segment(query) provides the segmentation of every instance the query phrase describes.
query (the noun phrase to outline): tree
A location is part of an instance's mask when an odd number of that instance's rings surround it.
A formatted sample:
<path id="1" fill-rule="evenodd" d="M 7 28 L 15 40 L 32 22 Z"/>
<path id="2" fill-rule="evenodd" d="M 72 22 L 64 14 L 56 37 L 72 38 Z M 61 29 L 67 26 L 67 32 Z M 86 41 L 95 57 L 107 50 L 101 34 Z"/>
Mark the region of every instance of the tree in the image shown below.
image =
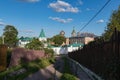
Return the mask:
<path id="1" fill-rule="evenodd" d="M 110 19 L 108 24 L 107 25 L 107 29 L 106 29 L 104 34 L 103 35 L 104 40 L 109 40 L 111 36 L 114 31 L 114 30 L 116 26 L 117 30 L 120 30 L 120 5 L 118 9 L 118 10 L 113 11 L 113 12 Z"/>
<path id="2" fill-rule="evenodd" d="M 52 39 L 52 41 L 56 44 L 54 45 L 59 46 L 63 44 L 64 41 L 65 43 L 66 39 L 64 36 L 59 35 L 55 35 Z"/>
<path id="3" fill-rule="evenodd" d="M 18 40 L 17 38 L 18 32 L 16 28 L 14 26 L 10 25 L 6 25 L 4 29 L 4 31 L 3 35 L 5 36 L 4 40 L 5 44 L 9 47 L 15 47 Z"/>
<path id="4" fill-rule="evenodd" d="M 30 43 L 26 44 L 25 48 L 29 49 L 38 50 L 44 49 L 42 48 L 44 47 L 43 43 L 38 40 L 39 39 L 34 38 Z"/>

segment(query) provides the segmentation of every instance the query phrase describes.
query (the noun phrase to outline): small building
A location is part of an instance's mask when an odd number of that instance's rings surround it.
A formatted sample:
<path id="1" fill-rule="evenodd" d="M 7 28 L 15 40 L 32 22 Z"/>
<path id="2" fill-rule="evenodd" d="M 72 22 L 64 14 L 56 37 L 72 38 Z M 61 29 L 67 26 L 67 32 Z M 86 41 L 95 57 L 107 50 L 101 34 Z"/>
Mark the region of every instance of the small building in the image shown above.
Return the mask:
<path id="1" fill-rule="evenodd" d="M 23 35 L 20 39 L 19 37 L 18 46 L 21 47 L 25 47 L 25 45 L 29 43 L 31 41 L 32 41 L 33 38 L 27 37 L 23 37 Z"/>
<path id="2" fill-rule="evenodd" d="M 80 44 L 80 43 L 84 44 L 88 44 L 89 42 L 94 41 L 94 34 L 90 33 L 81 33 L 80 35 L 80 32 L 77 32 L 77 35 L 75 29 L 73 27 L 73 30 L 71 34 L 71 37 L 69 37 L 69 44 L 73 44 L 76 43 Z"/>

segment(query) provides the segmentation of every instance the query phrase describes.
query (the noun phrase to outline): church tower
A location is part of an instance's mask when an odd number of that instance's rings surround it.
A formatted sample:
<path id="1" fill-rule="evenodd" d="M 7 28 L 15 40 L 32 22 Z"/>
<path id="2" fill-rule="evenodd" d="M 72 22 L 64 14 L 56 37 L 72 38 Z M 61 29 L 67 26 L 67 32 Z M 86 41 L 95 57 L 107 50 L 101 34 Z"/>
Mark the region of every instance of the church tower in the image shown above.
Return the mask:
<path id="1" fill-rule="evenodd" d="M 45 35 L 44 30 L 42 29 L 39 36 L 39 41 L 47 41 L 47 39 Z"/>
<path id="2" fill-rule="evenodd" d="M 76 37 L 76 32 L 73 26 L 73 30 L 71 34 L 71 37 Z"/>

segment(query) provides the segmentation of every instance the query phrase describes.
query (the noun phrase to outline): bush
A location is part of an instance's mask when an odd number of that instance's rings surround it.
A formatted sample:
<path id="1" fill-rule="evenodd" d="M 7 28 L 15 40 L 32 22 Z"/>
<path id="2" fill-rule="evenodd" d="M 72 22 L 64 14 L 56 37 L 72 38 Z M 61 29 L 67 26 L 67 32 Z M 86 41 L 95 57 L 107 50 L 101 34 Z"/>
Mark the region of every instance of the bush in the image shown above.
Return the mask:
<path id="1" fill-rule="evenodd" d="M 13 50 L 9 49 L 7 51 L 7 68 L 9 66 L 11 58 L 12 51 Z"/>
<path id="2" fill-rule="evenodd" d="M 54 57 L 54 51 L 52 49 L 44 48 L 45 54 L 47 54 L 51 57 Z"/>
<path id="3" fill-rule="evenodd" d="M 60 80 L 77 80 L 77 78 L 73 75 L 66 73 L 65 73 L 61 76 Z"/>
<path id="4" fill-rule="evenodd" d="M 45 58 L 41 59 L 41 61 L 37 64 L 39 64 L 41 68 L 45 68 L 46 66 L 50 65 L 50 63 L 48 59 L 43 59 Z"/>
<path id="5" fill-rule="evenodd" d="M 55 58 L 50 58 L 49 61 L 51 63 L 55 63 Z"/>

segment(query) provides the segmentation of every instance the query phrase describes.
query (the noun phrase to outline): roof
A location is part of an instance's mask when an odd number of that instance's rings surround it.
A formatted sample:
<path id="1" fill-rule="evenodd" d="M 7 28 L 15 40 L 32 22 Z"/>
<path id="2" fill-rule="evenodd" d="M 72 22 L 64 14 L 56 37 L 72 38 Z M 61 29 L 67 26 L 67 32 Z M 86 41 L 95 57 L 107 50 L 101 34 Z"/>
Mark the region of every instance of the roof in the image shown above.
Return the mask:
<path id="1" fill-rule="evenodd" d="M 25 37 L 21 36 L 23 37 L 19 38 L 19 40 L 24 41 L 31 41 L 33 39 L 29 37 Z"/>
<path id="2" fill-rule="evenodd" d="M 45 34 L 43 28 L 40 33 L 39 37 L 45 37 Z"/>
<path id="3" fill-rule="evenodd" d="M 74 47 L 77 47 L 84 46 L 84 44 L 80 43 L 72 43 L 74 44 L 69 44 L 68 47 L 72 47 L 70 46 Z"/>

